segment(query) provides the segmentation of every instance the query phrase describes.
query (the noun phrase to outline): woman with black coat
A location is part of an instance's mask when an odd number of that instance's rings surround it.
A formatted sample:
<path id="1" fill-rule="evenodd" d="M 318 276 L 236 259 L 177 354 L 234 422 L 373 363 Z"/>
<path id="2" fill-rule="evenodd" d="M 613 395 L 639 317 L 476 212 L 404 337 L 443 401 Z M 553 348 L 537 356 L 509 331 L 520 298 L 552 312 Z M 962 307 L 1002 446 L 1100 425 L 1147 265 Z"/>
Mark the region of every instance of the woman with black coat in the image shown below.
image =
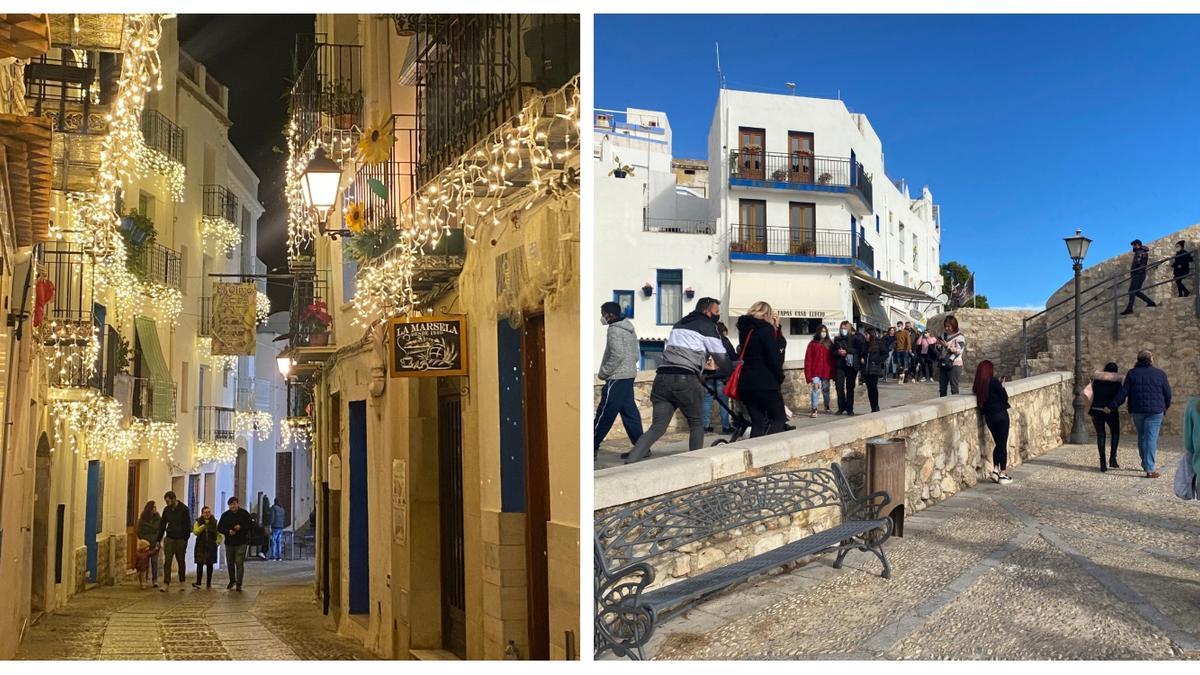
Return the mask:
<path id="1" fill-rule="evenodd" d="M 875 328 L 867 328 L 867 348 L 863 366 L 863 377 L 867 390 L 871 411 L 876 412 L 880 411 L 878 384 L 881 378 L 886 376 L 889 353 L 886 340 L 880 336 Z"/>
<path id="2" fill-rule="evenodd" d="M 785 407 L 780 387 L 784 379 L 783 357 L 776 334 L 777 320 L 770 305 L 761 301 L 751 306 L 747 314 L 740 317 L 737 322 L 739 333 L 739 352 L 742 360 L 741 371 L 737 386 L 739 399 L 746 408 L 751 420 L 751 438 L 779 432 L 783 429 L 786 419 Z"/>
<path id="3" fill-rule="evenodd" d="M 993 470 L 990 477 L 993 482 L 1004 484 L 1011 483 L 1012 479 L 1007 473 L 1007 441 L 1010 427 L 1008 395 L 1000 379 L 994 376 L 994 366 L 990 360 L 983 360 L 977 366 L 973 389 L 979 409 L 995 443 L 993 454 Z"/>
<path id="4" fill-rule="evenodd" d="M 1119 368 L 1115 362 L 1108 362 L 1102 371 L 1096 372 L 1089 387 L 1092 401 L 1090 413 L 1097 436 L 1100 472 L 1105 472 L 1110 468 L 1120 468 L 1117 461 L 1117 450 L 1120 432 L 1120 417 L 1119 406 L 1111 406 L 1111 402 L 1116 396 L 1122 385 L 1123 377 L 1118 374 Z M 1107 464 L 1105 458 L 1106 426 L 1111 436 L 1111 449 Z M 1106 413 L 1104 408 L 1111 408 L 1111 412 Z"/>

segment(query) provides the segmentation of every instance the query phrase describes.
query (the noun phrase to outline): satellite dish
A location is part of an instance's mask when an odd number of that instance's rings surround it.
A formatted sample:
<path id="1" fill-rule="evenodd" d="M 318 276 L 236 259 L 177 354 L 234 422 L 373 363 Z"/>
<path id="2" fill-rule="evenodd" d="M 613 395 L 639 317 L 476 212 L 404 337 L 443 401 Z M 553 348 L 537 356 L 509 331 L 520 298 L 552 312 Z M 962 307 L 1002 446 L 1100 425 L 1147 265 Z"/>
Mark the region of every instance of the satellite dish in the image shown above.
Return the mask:
<path id="1" fill-rule="evenodd" d="M 949 297 L 946 293 L 942 293 L 935 297 L 937 297 L 938 302 L 943 305 L 949 304 Z"/>
<path id="2" fill-rule="evenodd" d="M 915 321 L 921 322 L 925 319 L 923 313 L 916 309 L 911 309 L 909 312 L 909 316 Z"/>

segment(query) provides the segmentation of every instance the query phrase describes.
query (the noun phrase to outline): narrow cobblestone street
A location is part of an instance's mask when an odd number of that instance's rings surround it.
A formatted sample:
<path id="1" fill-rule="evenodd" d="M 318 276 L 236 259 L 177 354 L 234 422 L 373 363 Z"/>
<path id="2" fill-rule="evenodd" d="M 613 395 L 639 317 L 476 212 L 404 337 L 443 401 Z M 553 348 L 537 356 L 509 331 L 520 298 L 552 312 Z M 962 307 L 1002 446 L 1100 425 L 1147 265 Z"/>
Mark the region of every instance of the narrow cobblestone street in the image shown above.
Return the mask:
<path id="1" fill-rule="evenodd" d="M 1064 446 L 1015 469 L 1010 486 L 985 482 L 907 519 L 904 538 L 893 538 L 886 549 L 893 569 L 891 581 L 879 578 L 879 563 L 870 555 L 852 552 L 842 570 L 832 570 L 832 555 L 791 571 L 742 585 L 663 622 L 649 645 L 648 655 L 661 659 L 1200 659 L 1200 528 L 1196 503 L 1180 501 L 1172 494 L 1172 480 L 1181 449 L 1180 438 L 1162 440 L 1158 458 L 1162 478 L 1147 480 L 1139 469 L 1135 445 L 1122 442 L 1121 469 L 1099 473 L 1095 446 Z"/>
<path id="2" fill-rule="evenodd" d="M 312 598 L 312 560 L 279 562 L 249 561 L 246 568 L 246 585 L 241 593 L 225 590 L 225 572 L 215 571 L 212 589 L 194 590 L 190 578 L 181 591 L 174 587 L 167 594 L 151 588 L 139 589 L 136 580 L 86 591 L 73 597 L 66 606 L 41 616 L 24 637 L 17 659 L 188 660 L 346 660 L 374 658 L 367 650 L 327 628 L 318 602 Z"/>

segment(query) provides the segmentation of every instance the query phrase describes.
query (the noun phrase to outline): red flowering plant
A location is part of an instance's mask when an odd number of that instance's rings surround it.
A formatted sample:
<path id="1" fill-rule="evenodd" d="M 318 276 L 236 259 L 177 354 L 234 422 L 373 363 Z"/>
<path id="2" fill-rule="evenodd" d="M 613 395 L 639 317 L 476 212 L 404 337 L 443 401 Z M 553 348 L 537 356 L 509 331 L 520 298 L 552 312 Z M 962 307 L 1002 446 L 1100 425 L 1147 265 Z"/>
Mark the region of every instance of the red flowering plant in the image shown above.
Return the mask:
<path id="1" fill-rule="evenodd" d="M 311 334 L 322 334 L 328 332 L 329 328 L 333 321 L 332 317 L 328 312 L 325 300 L 317 299 L 310 303 L 301 315 L 301 324 L 306 333 Z"/>

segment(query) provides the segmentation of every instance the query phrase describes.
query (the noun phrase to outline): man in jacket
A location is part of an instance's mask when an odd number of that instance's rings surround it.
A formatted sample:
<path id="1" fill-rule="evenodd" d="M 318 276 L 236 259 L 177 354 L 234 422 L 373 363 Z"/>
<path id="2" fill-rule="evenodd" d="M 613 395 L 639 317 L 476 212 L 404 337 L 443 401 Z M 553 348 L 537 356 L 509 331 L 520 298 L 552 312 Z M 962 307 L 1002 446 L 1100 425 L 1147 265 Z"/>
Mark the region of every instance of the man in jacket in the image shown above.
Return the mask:
<path id="1" fill-rule="evenodd" d="M 1193 254 L 1186 250 L 1186 242 L 1182 240 L 1177 242 L 1177 250 L 1172 261 L 1172 266 L 1176 288 L 1177 297 L 1186 297 L 1192 293 L 1184 286 L 1183 281 L 1191 272 L 1191 265 L 1193 261 Z"/>
<path id="2" fill-rule="evenodd" d="M 610 430 L 617 416 L 620 415 L 630 443 L 636 444 L 643 433 L 641 415 L 634 396 L 634 384 L 640 359 L 640 349 L 635 329 L 631 321 L 625 317 L 619 303 L 606 301 L 601 307 L 601 323 L 607 327 L 606 344 L 597 377 L 604 382 L 594 422 L 594 458 L 598 456 L 600 445 Z"/>
<path id="3" fill-rule="evenodd" d="M 247 546 L 247 538 L 253 523 L 249 513 L 240 507 L 238 498 L 235 496 L 228 499 L 228 510 L 222 514 L 217 526 L 218 532 L 225 536 L 226 555 L 229 577 L 228 589 L 242 590 Z"/>
<path id="4" fill-rule="evenodd" d="M 1141 298 L 1150 307 L 1158 306 L 1153 300 L 1141 291 L 1146 277 L 1149 253 L 1149 248 L 1144 246 L 1140 240 L 1136 239 L 1131 242 L 1133 253 L 1131 265 L 1131 275 L 1129 291 L 1129 298 L 1127 306 L 1121 314 L 1128 315 L 1133 313 L 1135 298 Z"/>
<path id="5" fill-rule="evenodd" d="M 165 593 L 169 590 L 172 578 L 172 561 L 178 562 L 178 578 L 182 585 L 186 580 L 186 565 L 185 558 L 188 542 L 192 532 L 192 521 L 188 507 L 177 500 L 174 491 L 167 491 L 164 496 L 166 505 L 162 512 L 158 533 L 158 541 L 162 543 L 164 554 L 164 586 L 159 590 Z M 181 591 L 186 589 L 182 586 Z"/>
<path id="6" fill-rule="evenodd" d="M 280 503 L 277 496 L 269 512 L 270 518 L 271 534 L 270 559 L 277 560 L 282 560 L 282 538 L 287 525 L 286 510 Z"/>
<path id="7" fill-rule="evenodd" d="M 838 410 L 835 414 L 854 415 L 854 393 L 858 374 L 861 369 L 867 346 L 864 338 L 856 332 L 854 327 L 848 320 L 840 323 L 839 333 L 834 339 L 835 379 L 838 401 Z"/>
<path id="8" fill-rule="evenodd" d="M 899 382 L 904 383 L 911 366 L 911 359 L 913 348 L 913 334 L 911 328 L 911 324 L 906 323 L 896 330 L 896 342 L 895 347 L 896 357 L 897 373 Z"/>
<path id="9" fill-rule="evenodd" d="M 720 317 L 720 301 L 706 296 L 698 301 L 695 310 L 684 317 L 671 328 L 663 353 L 663 360 L 657 369 L 651 392 L 653 415 L 651 426 L 639 439 L 630 452 L 621 456 L 629 463 L 639 461 L 649 455 L 651 446 L 666 430 L 676 410 L 682 410 L 689 425 L 689 450 L 696 450 L 703 446 L 704 428 L 701 412 L 704 390 L 701 378 L 705 373 L 716 379 L 727 378 L 732 368 L 717 328 L 717 323 Z"/>
<path id="10" fill-rule="evenodd" d="M 1157 478 L 1160 474 L 1156 470 L 1156 456 L 1158 433 L 1165 413 L 1171 405 L 1171 389 L 1165 372 L 1152 366 L 1153 357 L 1149 349 L 1138 352 L 1136 366 L 1127 373 L 1120 390 L 1104 410 L 1106 414 L 1118 408 L 1128 397 L 1129 409 L 1137 433 L 1139 452 L 1143 468 L 1148 478 Z"/>

